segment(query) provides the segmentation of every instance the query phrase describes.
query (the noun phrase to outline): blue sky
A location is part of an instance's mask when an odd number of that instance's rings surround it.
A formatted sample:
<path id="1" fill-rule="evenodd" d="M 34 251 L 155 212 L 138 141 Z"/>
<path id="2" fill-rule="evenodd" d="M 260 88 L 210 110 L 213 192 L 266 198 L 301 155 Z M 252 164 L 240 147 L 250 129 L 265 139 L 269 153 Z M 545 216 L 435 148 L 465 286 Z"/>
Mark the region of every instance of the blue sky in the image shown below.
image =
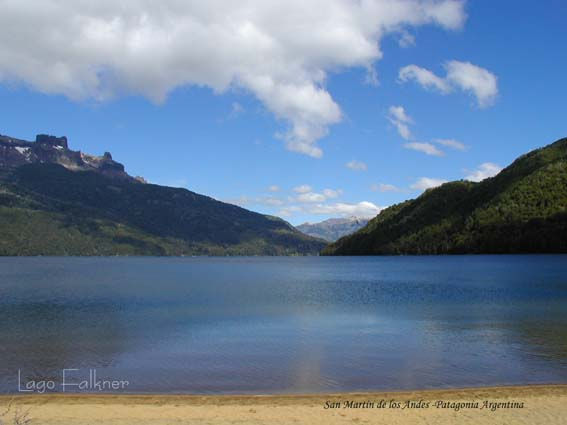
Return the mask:
<path id="1" fill-rule="evenodd" d="M 184 6 L 177 10 L 138 10 L 140 3 L 126 2 L 125 10 L 112 10 L 111 2 L 101 1 L 107 8 L 80 10 L 79 2 L 47 1 L 44 9 L 24 0 L 0 4 L 0 133 L 31 140 L 40 132 L 69 137 L 70 148 L 99 155 L 108 150 L 133 175 L 140 175 L 154 183 L 182 187 L 264 213 L 279 215 L 295 224 L 346 215 L 372 215 L 381 208 L 419 195 L 423 189 L 447 180 L 466 178 L 477 180 L 494 173 L 521 154 L 566 136 L 567 3 L 563 1 L 468 1 L 410 2 L 367 1 L 367 11 L 353 1 L 331 0 L 329 10 L 319 14 L 315 3 L 291 1 L 275 13 L 269 2 L 246 1 L 245 10 L 232 10 L 229 2 L 215 1 L 209 6 Z M 162 26 L 167 17 L 177 32 Z M 237 37 L 223 26 L 238 28 Z"/>

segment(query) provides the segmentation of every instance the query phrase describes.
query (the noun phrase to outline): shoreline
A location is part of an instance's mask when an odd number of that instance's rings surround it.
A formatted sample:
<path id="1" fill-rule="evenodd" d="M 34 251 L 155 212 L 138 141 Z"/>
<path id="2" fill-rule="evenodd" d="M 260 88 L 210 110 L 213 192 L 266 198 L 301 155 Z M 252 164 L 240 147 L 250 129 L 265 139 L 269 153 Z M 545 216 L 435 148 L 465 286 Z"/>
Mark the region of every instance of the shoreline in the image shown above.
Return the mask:
<path id="1" fill-rule="evenodd" d="M 562 423 L 567 415 L 567 384 L 541 385 L 533 385 L 424 390 L 313 394 L 253 395 L 192 395 L 170 394 L 91 394 L 56 393 L 42 394 L 0 394 L 0 414 L 9 404 L 14 411 L 28 412 L 32 424 L 79 424 L 102 423 L 112 425 L 144 424 L 201 423 L 224 425 L 237 424 L 303 424 L 326 425 L 349 423 L 394 424 L 406 425 L 427 423 L 446 424 L 488 424 L 492 423 L 553 425 Z"/>
<path id="2" fill-rule="evenodd" d="M 522 393 L 534 390 L 567 392 L 567 383 L 539 383 L 535 384 L 480 386 L 441 388 L 376 390 L 366 391 L 326 392 L 318 393 L 221 393 L 217 394 L 211 393 L 156 393 L 150 392 L 146 393 L 110 392 L 65 392 L 33 393 L 29 394 L 23 393 L 0 393 L 0 405 L 7 399 L 20 398 L 59 398 L 63 399 L 67 398 L 104 399 L 110 398 L 141 399 L 153 399 L 157 398 L 172 399 L 216 399 L 220 400 L 233 398 L 244 399 L 248 398 L 281 399 L 291 398 L 306 399 L 329 397 L 376 397 L 384 395 L 395 395 L 400 397 L 417 394 L 425 396 L 460 394 L 490 394 L 496 391 L 507 391 L 511 393 Z"/>

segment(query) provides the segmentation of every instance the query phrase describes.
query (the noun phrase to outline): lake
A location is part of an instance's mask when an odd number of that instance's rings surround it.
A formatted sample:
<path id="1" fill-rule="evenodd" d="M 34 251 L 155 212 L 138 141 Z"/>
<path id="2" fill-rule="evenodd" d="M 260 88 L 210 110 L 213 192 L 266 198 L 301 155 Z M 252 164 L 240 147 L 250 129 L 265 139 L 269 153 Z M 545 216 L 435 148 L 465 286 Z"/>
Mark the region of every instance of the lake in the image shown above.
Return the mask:
<path id="1" fill-rule="evenodd" d="M 567 256 L 556 255 L 510 256 L 370 257 L 122 258 L 0 258 L 0 392 L 13 393 L 27 386 L 37 392 L 39 382 L 54 382 L 52 391 L 87 391 L 70 385 L 63 387 L 62 369 L 68 369 L 65 384 L 84 382 L 93 369 L 101 380 L 128 382 L 121 392 L 147 393 L 301 393 L 411 389 L 544 383 L 567 383 Z"/>

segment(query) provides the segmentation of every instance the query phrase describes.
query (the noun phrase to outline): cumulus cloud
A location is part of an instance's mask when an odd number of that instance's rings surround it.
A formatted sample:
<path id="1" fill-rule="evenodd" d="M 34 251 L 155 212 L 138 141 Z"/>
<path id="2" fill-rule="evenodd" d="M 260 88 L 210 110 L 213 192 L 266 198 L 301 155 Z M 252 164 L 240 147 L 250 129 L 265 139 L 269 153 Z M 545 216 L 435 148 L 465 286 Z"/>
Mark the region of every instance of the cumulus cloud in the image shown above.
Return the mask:
<path id="1" fill-rule="evenodd" d="M 274 206 L 278 207 L 284 205 L 285 202 L 281 199 L 269 196 L 267 197 L 249 197 L 243 195 L 238 198 L 230 199 L 224 199 L 223 202 L 229 203 L 243 207 L 253 205 L 261 205 L 274 207 Z"/>
<path id="2" fill-rule="evenodd" d="M 297 199 L 298 202 L 304 202 L 308 203 L 317 202 L 322 202 L 326 200 L 326 197 L 322 194 L 311 192 L 307 192 L 309 193 L 303 193 L 298 196 Z"/>
<path id="3" fill-rule="evenodd" d="M 313 214 L 321 214 L 344 217 L 347 216 L 354 216 L 367 218 L 368 217 L 373 217 L 380 213 L 383 208 L 380 207 L 369 201 L 364 201 L 357 203 L 346 203 L 324 204 L 320 204 L 309 207 L 306 212 Z"/>
<path id="4" fill-rule="evenodd" d="M 316 215 L 325 215 L 333 217 L 345 217 L 354 216 L 364 218 L 372 218 L 379 214 L 383 209 L 382 207 L 378 206 L 371 202 L 366 201 L 355 203 L 345 203 L 323 204 L 310 204 L 299 206 L 295 205 L 284 207 L 278 211 L 278 215 L 285 217 L 290 217 L 298 213 Z"/>
<path id="5" fill-rule="evenodd" d="M 310 191 L 301 193 L 295 198 L 290 199 L 291 202 L 311 203 L 318 202 L 323 202 L 329 199 L 333 199 L 339 197 L 344 192 L 340 189 L 335 190 L 331 189 L 323 189 L 322 193 L 318 193 Z M 308 186 L 300 188 L 304 191 Z"/>
<path id="6" fill-rule="evenodd" d="M 421 177 L 413 184 L 410 187 L 415 190 L 421 190 L 421 191 L 437 187 L 445 183 L 447 183 L 447 180 L 438 179 L 425 177 Z"/>
<path id="7" fill-rule="evenodd" d="M 431 89 L 435 89 L 444 94 L 451 92 L 451 88 L 447 81 L 437 76 L 432 72 L 426 69 L 413 65 L 409 65 L 400 69 L 398 77 L 400 82 L 405 82 L 414 80 L 425 88 Z"/>
<path id="8" fill-rule="evenodd" d="M 280 191 L 280 187 L 277 185 L 272 185 L 268 187 L 268 191 L 271 192 L 278 192 Z"/>
<path id="9" fill-rule="evenodd" d="M 324 189 L 323 192 L 323 194 L 326 198 L 331 199 L 339 197 L 344 192 L 340 189 L 335 190 L 331 189 Z"/>
<path id="10" fill-rule="evenodd" d="M 493 163 L 489 162 L 481 163 L 478 168 L 465 177 L 465 179 L 471 181 L 475 182 L 479 182 L 487 178 L 492 177 L 498 174 L 502 169 L 498 164 Z"/>
<path id="11" fill-rule="evenodd" d="M 363 201 L 356 203 L 337 202 L 337 198 L 340 198 L 343 194 L 343 190 L 326 188 L 319 193 L 313 191 L 311 186 L 307 185 L 304 185 L 294 188 L 296 195 L 288 197 L 286 200 L 271 196 L 261 197 L 250 197 L 242 196 L 237 199 L 226 200 L 224 201 L 243 206 L 261 206 L 273 208 L 278 207 L 277 215 L 284 217 L 291 217 L 297 214 L 327 215 L 338 217 L 349 216 L 368 217 L 372 217 L 378 214 L 383 208 L 376 205 L 369 201 Z"/>
<path id="12" fill-rule="evenodd" d="M 357 171 L 366 171 L 367 169 L 367 164 L 361 161 L 353 160 L 345 164 L 346 167 L 352 170 Z"/>
<path id="13" fill-rule="evenodd" d="M 372 72 L 375 63 L 382 58 L 380 42 L 384 35 L 420 25 L 433 24 L 449 30 L 461 27 L 465 19 L 464 0 L 371 0 L 361 1 L 339 0 L 248 0 L 172 1 L 162 2 L 127 0 L 74 1 L 70 0 L 4 0 L 0 17 L 0 82 L 18 82 L 43 93 L 64 95 L 74 100 L 92 99 L 102 101 L 126 94 L 142 95 L 157 103 L 164 102 L 170 92 L 179 87 L 192 85 L 208 87 L 220 94 L 235 87 L 248 90 L 288 127 L 280 136 L 290 150 L 320 158 L 324 152 L 316 143 L 329 132 L 329 127 L 341 121 L 342 111 L 325 87 L 328 73 L 351 67 L 362 67 Z M 456 67 L 451 69 L 452 79 L 468 89 L 486 94 L 477 85 L 486 79 L 482 73 Z"/>
<path id="14" fill-rule="evenodd" d="M 498 80 L 497 76 L 488 70 L 468 62 L 463 62 L 452 60 L 445 63 L 446 76 L 443 78 L 436 75 L 431 71 L 416 65 L 409 65 L 400 69 L 398 76 L 399 82 L 415 81 L 423 87 L 427 89 L 435 90 L 443 94 L 447 94 L 453 92 L 458 89 L 469 93 L 475 97 L 479 107 L 484 108 L 493 104 L 498 94 Z"/>
<path id="15" fill-rule="evenodd" d="M 444 156 L 444 152 L 440 150 L 436 147 L 429 143 L 412 142 L 404 144 L 404 148 L 422 152 L 428 155 L 437 156 Z"/>
<path id="16" fill-rule="evenodd" d="M 309 204 L 300 206 L 294 205 L 283 208 L 279 210 L 278 214 L 285 217 L 289 217 L 296 213 L 310 214 L 315 215 L 326 215 L 336 217 L 343 217 L 354 216 L 368 218 L 376 216 L 383 208 L 368 201 L 364 201 L 356 203 L 341 203 L 325 204 L 321 203 L 315 204 Z"/>
<path id="17" fill-rule="evenodd" d="M 454 139 L 435 139 L 434 142 L 443 146 L 445 146 L 456 150 L 463 151 L 467 150 L 467 146 L 461 142 L 458 141 Z"/>
<path id="18" fill-rule="evenodd" d="M 492 72 L 468 62 L 461 62 L 452 60 L 446 64 L 447 74 L 447 80 L 464 91 L 468 91 L 475 96 L 480 107 L 486 107 L 491 105 L 494 101 L 498 93 L 497 77 Z"/>
<path id="19" fill-rule="evenodd" d="M 412 137 L 411 132 L 408 125 L 414 122 L 409 115 L 407 115 L 403 106 L 390 106 L 387 117 L 390 122 L 395 126 L 400 136 L 406 140 L 408 140 Z"/>
<path id="20" fill-rule="evenodd" d="M 399 188 L 393 185 L 389 184 L 379 183 L 381 184 L 375 184 L 371 185 L 370 189 L 373 191 L 386 192 L 396 192 L 400 190 Z"/>
<path id="21" fill-rule="evenodd" d="M 304 184 L 305 185 L 296 186 L 298 187 L 293 188 L 293 191 L 297 193 L 305 193 L 310 192 L 312 191 L 312 187 L 308 185 Z"/>

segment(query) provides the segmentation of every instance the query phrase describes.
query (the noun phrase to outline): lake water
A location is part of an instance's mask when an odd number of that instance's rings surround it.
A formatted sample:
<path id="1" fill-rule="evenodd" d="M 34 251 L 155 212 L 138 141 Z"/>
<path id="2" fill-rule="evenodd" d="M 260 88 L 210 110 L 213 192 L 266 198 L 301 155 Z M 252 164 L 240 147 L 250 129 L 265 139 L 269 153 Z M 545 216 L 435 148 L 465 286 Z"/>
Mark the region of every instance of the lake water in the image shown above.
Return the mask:
<path id="1" fill-rule="evenodd" d="M 19 384 L 55 381 L 55 391 L 62 391 L 62 369 L 77 368 L 68 374 L 65 382 L 80 382 L 94 368 L 99 379 L 129 381 L 125 392 L 188 393 L 295 393 L 430 388 L 541 383 L 567 383 L 567 256 L 507 256 L 239 258 L 0 258 L 0 392 L 17 392 Z"/>

